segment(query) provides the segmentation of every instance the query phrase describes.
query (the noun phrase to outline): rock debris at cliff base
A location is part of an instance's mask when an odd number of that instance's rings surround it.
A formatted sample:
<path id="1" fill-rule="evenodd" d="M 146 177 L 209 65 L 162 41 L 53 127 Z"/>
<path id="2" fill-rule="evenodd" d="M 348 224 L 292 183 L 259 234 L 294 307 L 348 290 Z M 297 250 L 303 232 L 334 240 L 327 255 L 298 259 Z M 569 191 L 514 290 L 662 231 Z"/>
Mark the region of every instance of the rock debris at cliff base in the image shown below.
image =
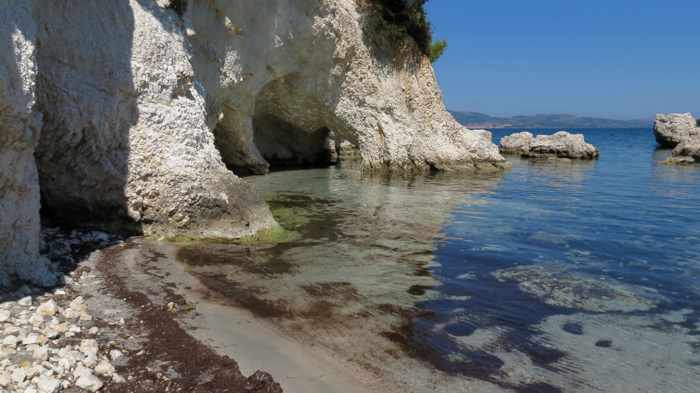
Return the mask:
<path id="1" fill-rule="evenodd" d="M 218 355 L 182 330 L 176 320 L 178 313 L 183 312 L 183 299 L 171 298 L 164 304 L 152 303 L 145 295 L 125 288 L 121 277 L 111 275 L 109 243 L 118 250 L 129 247 L 119 239 L 103 234 L 102 251 L 94 251 L 94 232 L 64 231 L 49 228 L 43 239 L 52 250 L 52 263 L 74 269 L 65 276 L 65 285 L 49 291 L 25 286 L 0 295 L 0 392 L 54 393 L 59 391 L 102 392 L 255 392 L 278 393 L 282 391 L 267 373 L 258 372 L 247 378 L 241 374 L 235 361 Z"/>

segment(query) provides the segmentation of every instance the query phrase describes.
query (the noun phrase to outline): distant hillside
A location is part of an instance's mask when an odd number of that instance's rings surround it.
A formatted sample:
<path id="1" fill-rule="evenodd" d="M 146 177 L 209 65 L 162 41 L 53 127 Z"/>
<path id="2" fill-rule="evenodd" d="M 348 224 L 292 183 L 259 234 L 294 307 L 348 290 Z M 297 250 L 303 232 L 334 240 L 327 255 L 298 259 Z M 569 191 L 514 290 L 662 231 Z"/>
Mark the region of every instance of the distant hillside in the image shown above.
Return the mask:
<path id="1" fill-rule="evenodd" d="M 469 128 L 578 128 L 639 128 L 651 126 L 651 120 L 619 120 L 590 117 L 583 117 L 567 114 L 544 114 L 504 117 L 497 117 L 477 112 L 466 112 L 450 111 L 457 121 Z"/>

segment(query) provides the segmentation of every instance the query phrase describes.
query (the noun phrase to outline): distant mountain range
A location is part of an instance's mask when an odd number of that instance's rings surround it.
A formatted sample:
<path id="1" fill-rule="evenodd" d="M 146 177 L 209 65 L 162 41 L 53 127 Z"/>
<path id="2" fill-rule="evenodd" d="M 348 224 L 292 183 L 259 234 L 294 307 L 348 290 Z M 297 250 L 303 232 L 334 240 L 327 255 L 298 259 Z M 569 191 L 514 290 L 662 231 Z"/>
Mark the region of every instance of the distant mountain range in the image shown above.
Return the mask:
<path id="1" fill-rule="evenodd" d="M 567 114 L 545 114 L 527 115 L 507 117 L 497 117 L 477 112 L 471 112 L 449 111 L 458 122 L 469 128 L 559 128 L 563 129 L 568 128 L 635 128 L 650 127 L 652 123 L 651 120 L 620 120 L 601 118 L 579 116 Z"/>

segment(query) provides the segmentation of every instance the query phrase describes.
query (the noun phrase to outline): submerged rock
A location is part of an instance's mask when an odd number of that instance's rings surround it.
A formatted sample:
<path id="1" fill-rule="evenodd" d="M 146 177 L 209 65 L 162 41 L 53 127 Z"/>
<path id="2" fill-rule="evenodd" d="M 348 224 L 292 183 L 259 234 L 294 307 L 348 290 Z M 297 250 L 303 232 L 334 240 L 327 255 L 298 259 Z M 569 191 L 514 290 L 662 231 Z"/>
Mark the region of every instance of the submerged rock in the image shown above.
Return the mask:
<path id="1" fill-rule="evenodd" d="M 658 301 L 641 295 L 642 289 L 628 287 L 621 284 L 608 281 L 603 281 L 577 275 L 561 269 L 532 265 L 530 266 L 520 266 L 495 272 L 494 276 L 500 281 L 516 281 L 521 290 L 540 299 L 547 304 L 555 306 L 595 312 L 622 312 L 645 311 L 655 308 Z"/>
<path id="2" fill-rule="evenodd" d="M 653 131 L 657 142 L 661 147 L 673 148 L 684 142 L 696 139 L 700 139 L 700 130 L 696 120 L 691 113 L 673 113 L 671 114 L 657 114 L 656 117 Z"/>
<path id="3" fill-rule="evenodd" d="M 505 154 L 516 154 L 530 158 L 558 158 L 581 159 L 594 159 L 598 157 L 599 153 L 597 149 L 592 145 L 585 142 L 585 137 L 581 134 L 572 134 L 566 131 L 559 131 L 552 135 L 539 135 L 535 136 L 528 132 L 523 132 L 512 134 L 501 139 L 500 146 L 501 152 Z"/>

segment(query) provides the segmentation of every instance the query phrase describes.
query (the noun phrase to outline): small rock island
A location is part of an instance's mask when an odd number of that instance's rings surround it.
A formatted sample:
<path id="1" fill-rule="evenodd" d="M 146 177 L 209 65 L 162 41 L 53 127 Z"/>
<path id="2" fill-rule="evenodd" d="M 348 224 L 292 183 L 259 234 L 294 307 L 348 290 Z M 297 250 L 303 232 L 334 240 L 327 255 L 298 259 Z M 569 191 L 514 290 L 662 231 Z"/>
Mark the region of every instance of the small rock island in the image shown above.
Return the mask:
<path id="1" fill-rule="evenodd" d="M 697 119 L 690 113 L 673 113 L 671 114 L 657 114 L 654 126 L 654 135 L 659 146 L 663 148 L 673 148 L 672 156 L 664 163 L 684 165 L 696 163 L 700 162 L 700 128 Z"/>
<path id="2" fill-rule="evenodd" d="M 556 158 L 579 159 L 589 160 L 597 158 L 599 154 L 598 149 L 594 146 L 585 142 L 583 134 L 572 134 L 566 131 L 559 131 L 552 135 L 539 135 L 535 136 L 529 132 L 518 132 L 502 138 L 500 142 L 500 150 L 502 154 L 519 155 L 526 158 Z"/>

